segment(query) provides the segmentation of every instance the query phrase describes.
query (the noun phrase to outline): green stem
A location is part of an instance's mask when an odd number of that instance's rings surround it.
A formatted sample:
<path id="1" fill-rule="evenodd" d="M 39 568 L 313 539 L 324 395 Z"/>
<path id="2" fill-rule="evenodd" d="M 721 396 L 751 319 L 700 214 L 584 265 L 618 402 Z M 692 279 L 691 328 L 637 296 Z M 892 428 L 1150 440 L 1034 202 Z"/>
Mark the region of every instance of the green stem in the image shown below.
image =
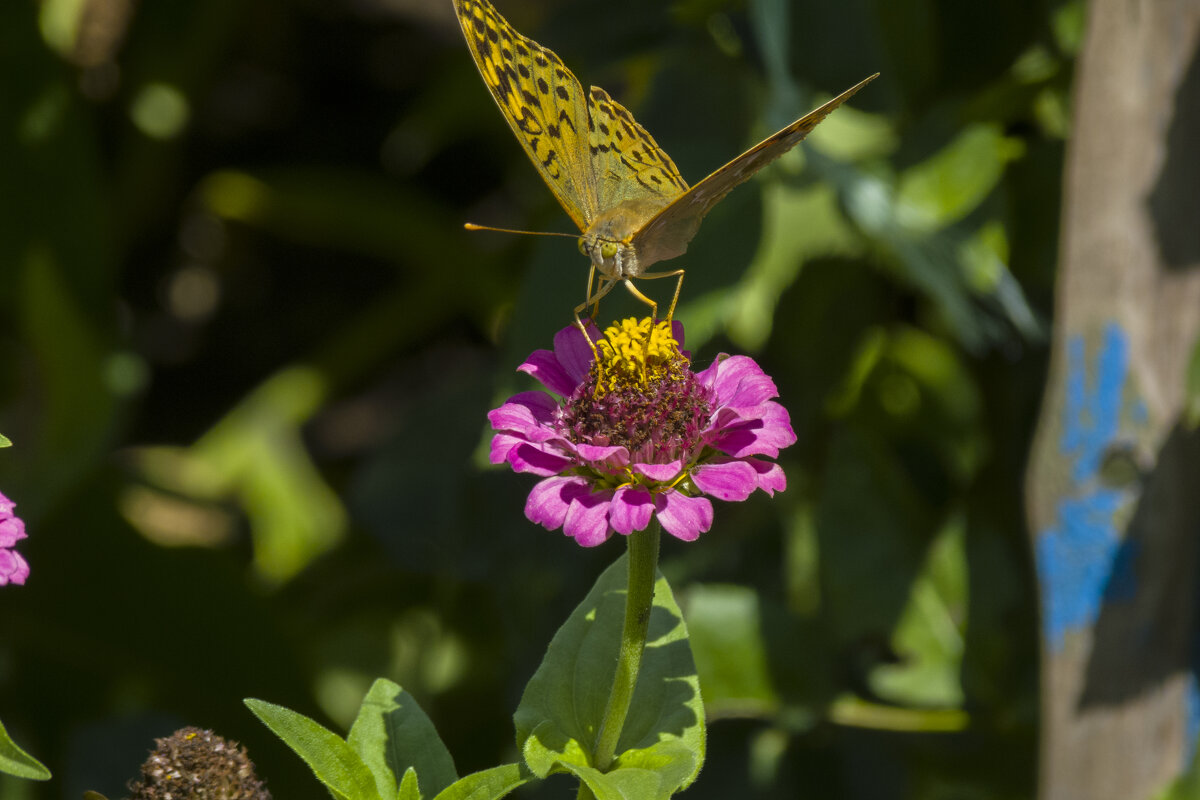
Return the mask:
<path id="1" fill-rule="evenodd" d="M 628 535 L 628 574 L 625 616 L 617 665 L 612 688 L 597 739 L 593 755 L 593 766 L 602 772 L 607 771 L 615 757 L 617 745 L 634 695 L 646 640 L 653 599 L 659 553 L 660 529 L 656 519 L 646 530 Z"/>

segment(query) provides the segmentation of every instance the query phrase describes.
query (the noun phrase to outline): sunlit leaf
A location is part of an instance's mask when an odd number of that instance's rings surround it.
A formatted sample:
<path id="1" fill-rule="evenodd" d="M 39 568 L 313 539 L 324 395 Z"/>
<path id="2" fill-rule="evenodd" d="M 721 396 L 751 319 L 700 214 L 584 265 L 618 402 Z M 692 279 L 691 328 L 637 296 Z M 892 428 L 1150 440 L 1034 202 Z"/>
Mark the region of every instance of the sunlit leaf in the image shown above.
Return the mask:
<path id="1" fill-rule="evenodd" d="M 246 510 L 255 547 L 255 564 L 260 573 L 274 581 L 284 581 L 338 542 L 345 532 L 346 516 L 341 501 L 325 481 L 309 455 L 300 428 L 315 413 L 326 393 L 325 381 L 312 369 L 295 368 L 281 371 L 263 383 L 189 448 L 144 448 L 135 455 L 149 482 L 182 497 L 205 502 L 234 496 Z"/>
<path id="2" fill-rule="evenodd" d="M 2 723 L 0 723 L 0 771 L 23 778 L 34 780 L 47 780 L 51 778 L 51 773 L 46 767 L 24 751 L 12 741 Z"/>
<path id="3" fill-rule="evenodd" d="M 1002 177 L 1006 164 L 1023 153 L 1023 147 L 1019 141 L 1005 136 L 999 124 L 978 123 L 968 127 L 935 155 L 905 171 L 900 177 L 896 199 L 898 222 L 909 231 L 932 232 L 961 219 L 976 207 L 995 187 Z"/>
<path id="4" fill-rule="evenodd" d="M 705 707 L 711 715 L 765 713 L 777 707 L 778 699 L 769 674 L 765 647 L 760 626 L 758 594 L 751 588 L 731 585 L 703 584 L 688 587 L 686 605 L 690 641 L 700 677 L 700 684 Z"/>
<path id="5" fill-rule="evenodd" d="M 785 289 L 794 282 L 805 261 L 816 257 L 851 256 L 861 253 L 865 243 L 850 228 L 838 207 L 836 193 L 827 186 L 797 188 L 779 181 L 763 189 L 764 230 L 758 249 L 735 293 L 717 293 L 723 300 L 721 308 L 728 321 L 729 334 L 739 346 L 752 351 L 761 348 L 771 334 L 776 305 Z M 695 338 L 688 327 L 689 342 Z M 796 220 L 805 220 L 803 225 L 796 224 Z"/>
<path id="6" fill-rule="evenodd" d="M 597 800 L 665 800 L 674 792 L 666 786 L 663 776 L 658 771 L 643 769 L 616 769 L 607 773 L 602 773 L 591 767 L 571 763 L 564 765 L 567 771 L 575 775 L 588 786 Z"/>
<path id="7" fill-rule="evenodd" d="M 381 798 L 388 798 L 396 793 L 398 784 L 396 776 L 404 776 L 409 769 L 416 768 L 422 796 L 431 797 L 457 780 L 453 759 L 430 720 L 411 695 L 394 682 L 380 677 L 364 698 L 358 715 L 347 737 L 347 742 L 374 774 Z"/>
<path id="8" fill-rule="evenodd" d="M 609 567 L 555 635 L 542 662 L 527 686 L 514 718 L 518 743 L 530 769 L 540 777 L 565 769 L 583 775 L 592 768 L 590 757 L 612 684 L 624 618 L 627 554 Z M 660 576 L 655 584 L 648 639 L 631 707 L 616 750 L 618 764 L 636 761 L 640 768 L 624 770 L 619 782 L 629 781 L 641 787 L 651 773 L 655 784 L 662 778 L 667 793 L 686 787 L 695 779 L 704 757 L 704 713 L 686 627 L 667 581 Z"/>
<path id="9" fill-rule="evenodd" d="M 251 698 L 244 701 L 249 709 L 309 765 L 315 775 L 338 800 L 390 800 L 379 793 L 374 775 L 357 752 L 342 738 L 305 716 L 282 706 Z"/>
<path id="10" fill-rule="evenodd" d="M 419 790 L 419 785 L 416 772 L 412 767 L 408 767 L 404 773 L 395 796 L 399 800 L 421 800 L 421 794 Z"/>
<path id="11" fill-rule="evenodd" d="M 527 782 L 533 777 L 523 765 L 507 764 L 468 775 L 456 781 L 436 796 L 435 800 L 497 800 Z"/>

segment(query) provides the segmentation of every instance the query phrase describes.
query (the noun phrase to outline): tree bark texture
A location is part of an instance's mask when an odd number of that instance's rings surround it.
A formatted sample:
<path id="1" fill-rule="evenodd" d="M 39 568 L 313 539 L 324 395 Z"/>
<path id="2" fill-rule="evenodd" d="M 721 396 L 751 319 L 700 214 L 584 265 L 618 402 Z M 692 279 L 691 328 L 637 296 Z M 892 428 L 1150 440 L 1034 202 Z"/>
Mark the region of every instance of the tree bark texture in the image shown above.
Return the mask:
<path id="1" fill-rule="evenodd" d="M 1042 734 L 1039 787 L 1042 800 L 1142 800 L 1158 794 L 1193 759 L 1200 722 L 1200 692 L 1197 684 L 1200 583 L 1200 431 L 1188 431 L 1181 420 L 1187 359 L 1200 331 L 1200 0 L 1091 0 L 1084 49 L 1077 67 L 1072 135 L 1068 148 L 1055 331 L 1047 389 L 1027 477 L 1026 496 L 1041 595 L 1042 627 Z"/>

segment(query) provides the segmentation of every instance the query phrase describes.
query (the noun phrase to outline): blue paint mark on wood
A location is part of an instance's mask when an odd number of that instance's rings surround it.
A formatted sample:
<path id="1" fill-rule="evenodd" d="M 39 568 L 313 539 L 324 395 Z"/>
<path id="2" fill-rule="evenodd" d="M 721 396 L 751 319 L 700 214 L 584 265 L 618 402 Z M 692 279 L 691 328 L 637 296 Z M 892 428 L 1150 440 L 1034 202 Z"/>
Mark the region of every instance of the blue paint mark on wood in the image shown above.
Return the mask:
<path id="1" fill-rule="evenodd" d="M 1104 600 L 1129 599 L 1136 591 L 1136 551 L 1125 547 L 1113 517 L 1129 500 L 1127 492 L 1103 486 L 1098 478 L 1105 451 L 1119 435 L 1122 404 L 1128 373 L 1129 348 L 1127 336 L 1119 326 L 1112 322 L 1105 327 L 1090 379 L 1083 336 L 1074 336 L 1067 343 L 1066 388 L 1059 453 L 1069 462 L 1072 486 L 1057 504 L 1055 524 L 1038 535 L 1035 550 L 1043 603 L 1043 636 L 1053 652 L 1061 649 L 1068 632 L 1089 627 L 1097 619 Z"/>

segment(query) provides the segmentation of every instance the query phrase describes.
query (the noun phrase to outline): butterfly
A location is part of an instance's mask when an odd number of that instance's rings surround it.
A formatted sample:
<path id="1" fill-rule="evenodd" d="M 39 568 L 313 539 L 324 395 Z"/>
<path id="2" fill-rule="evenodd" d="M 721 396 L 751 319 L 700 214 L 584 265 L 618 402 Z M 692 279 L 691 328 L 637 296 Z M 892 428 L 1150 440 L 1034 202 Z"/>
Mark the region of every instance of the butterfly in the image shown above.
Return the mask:
<path id="1" fill-rule="evenodd" d="M 651 265 L 683 255 L 705 216 L 730 191 L 800 142 L 818 123 L 877 76 L 871 76 L 752 147 L 690 188 L 673 162 L 628 110 L 595 85 L 587 91 L 556 54 L 516 31 L 487 0 L 453 0 L 457 16 L 476 65 L 509 126 L 552 192 L 583 234 L 577 239 L 580 251 L 591 260 L 586 301 L 575 309 L 576 322 L 584 308 L 595 306 L 616 284 L 622 284 L 657 315 L 657 304 L 634 286 L 631 280 L 679 276 L 667 319 L 672 317 L 685 271 L 646 272 Z M 603 278 L 593 294 L 597 271 Z M 468 230 L 490 229 L 468 223 Z"/>

